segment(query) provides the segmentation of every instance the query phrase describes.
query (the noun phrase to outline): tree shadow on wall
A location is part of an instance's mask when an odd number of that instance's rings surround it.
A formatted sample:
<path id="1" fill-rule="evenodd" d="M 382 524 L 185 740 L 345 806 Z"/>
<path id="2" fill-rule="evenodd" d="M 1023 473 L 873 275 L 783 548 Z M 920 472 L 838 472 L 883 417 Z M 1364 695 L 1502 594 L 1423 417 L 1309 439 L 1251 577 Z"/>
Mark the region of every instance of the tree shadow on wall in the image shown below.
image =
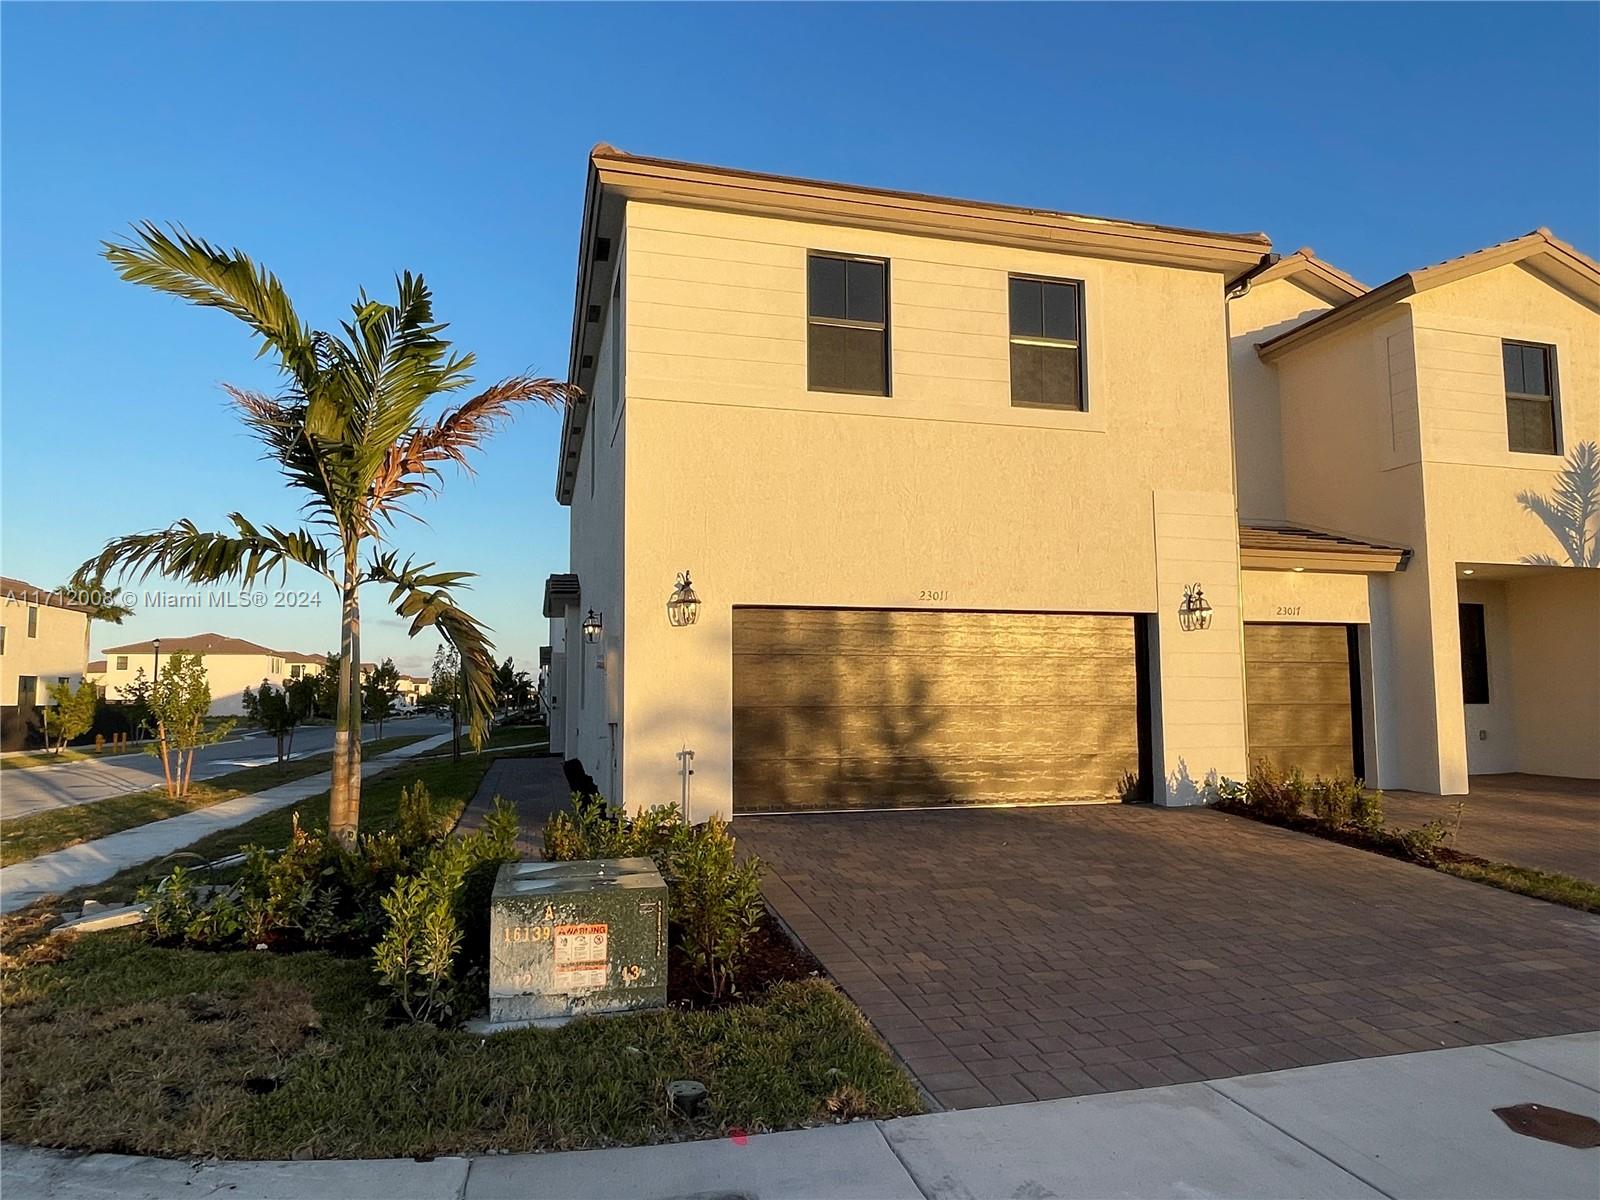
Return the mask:
<path id="1" fill-rule="evenodd" d="M 1600 567 L 1600 447 L 1592 440 L 1579 444 L 1571 451 L 1548 496 L 1525 490 L 1517 494 L 1519 505 L 1539 519 L 1559 542 L 1568 560 L 1564 563 L 1547 553 L 1524 555 L 1521 561 L 1526 565 Z"/>

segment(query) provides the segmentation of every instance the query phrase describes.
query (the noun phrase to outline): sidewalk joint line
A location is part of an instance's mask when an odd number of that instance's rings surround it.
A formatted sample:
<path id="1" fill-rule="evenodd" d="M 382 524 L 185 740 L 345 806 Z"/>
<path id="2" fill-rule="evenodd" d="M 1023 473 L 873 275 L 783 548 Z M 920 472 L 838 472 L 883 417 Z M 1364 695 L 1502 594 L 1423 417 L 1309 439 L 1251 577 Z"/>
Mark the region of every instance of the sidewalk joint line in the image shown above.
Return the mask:
<path id="1" fill-rule="evenodd" d="M 1215 1081 L 1201 1081 L 1202 1085 L 1226 1101 L 1238 1107 L 1250 1116 L 1294 1141 L 1328 1163 L 1336 1169 L 1390 1200 L 1396 1200 L 1395 1194 L 1386 1191 L 1354 1170 L 1337 1161 L 1320 1149 L 1279 1125 L 1263 1114 L 1254 1110 L 1239 1100 L 1214 1086 Z"/>

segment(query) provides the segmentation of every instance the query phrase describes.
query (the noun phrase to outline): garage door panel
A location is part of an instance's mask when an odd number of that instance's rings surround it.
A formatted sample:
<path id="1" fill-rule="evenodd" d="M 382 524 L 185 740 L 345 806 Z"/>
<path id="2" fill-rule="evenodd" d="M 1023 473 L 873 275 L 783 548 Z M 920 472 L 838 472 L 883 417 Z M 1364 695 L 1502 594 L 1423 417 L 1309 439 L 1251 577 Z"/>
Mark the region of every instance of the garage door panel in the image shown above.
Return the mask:
<path id="1" fill-rule="evenodd" d="M 1001 698 L 1014 707 L 1018 701 L 1010 684 L 1025 679 L 1028 703 L 1041 706 L 1082 703 L 1086 695 L 1113 689 L 1132 695 L 1137 676 L 1131 650 L 1123 659 L 1054 661 L 1034 656 L 1012 663 L 998 657 L 937 660 L 926 656 L 885 658 L 881 649 L 879 658 L 833 659 L 813 654 L 790 656 L 767 652 L 739 656 L 741 670 L 735 676 L 734 704 L 752 708 L 817 707 L 855 704 L 868 697 L 876 705 L 946 707 L 987 705 Z"/>
<path id="2" fill-rule="evenodd" d="M 735 809 L 741 811 L 1114 798 L 1123 774 L 1138 770 L 1137 668 L 1132 617 L 868 610 L 784 610 L 735 609 L 734 636 Z"/>
<path id="3" fill-rule="evenodd" d="M 1245 663 L 1249 743 L 1251 761 L 1264 760 L 1283 771 L 1298 769 L 1307 776 L 1346 777 L 1354 775 L 1356 734 L 1351 700 L 1352 676 L 1347 626 L 1304 624 L 1247 624 L 1245 628 Z"/>

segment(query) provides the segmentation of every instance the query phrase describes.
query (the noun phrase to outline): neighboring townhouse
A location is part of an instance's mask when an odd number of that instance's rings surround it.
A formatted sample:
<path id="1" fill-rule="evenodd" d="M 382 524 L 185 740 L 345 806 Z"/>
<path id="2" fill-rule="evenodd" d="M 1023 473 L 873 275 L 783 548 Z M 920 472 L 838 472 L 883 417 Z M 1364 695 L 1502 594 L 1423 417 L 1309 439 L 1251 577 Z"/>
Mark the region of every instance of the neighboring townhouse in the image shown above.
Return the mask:
<path id="1" fill-rule="evenodd" d="M 156 677 L 159 665 L 167 662 L 174 653 L 202 654 L 212 695 L 211 715 L 235 716 L 244 714 L 243 693 L 246 688 L 257 689 L 265 679 L 278 687 L 293 679 L 321 673 L 326 663 L 325 656 L 275 650 L 241 639 L 213 633 L 190 636 L 155 639 L 106 648 L 106 664 L 103 684 L 108 700 L 125 700 L 127 687 L 133 683 L 141 670 L 148 681 Z"/>
<path id="2" fill-rule="evenodd" d="M 48 703 L 48 687 L 62 681 L 76 686 L 84 676 L 88 662 L 91 609 L 69 599 L 61 593 L 9 577 L 0 577 L 0 724 L 4 750 L 23 748 L 31 732 L 41 728 L 41 708 Z"/>
<path id="3" fill-rule="evenodd" d="M 1245 576 L 1246 621 L 1293 609 L 1295 621 L 1347 626 L 1359 651 L 1351 681 L 1366 728 L 1355 731 L 1367 778 L 1377 784 L 1450 794 L 1466 792 L 1470 774 L 1516 772 L 1600 779 L 1600 573 L 1592 544 L 1574 553 L 1578 535 L 1558 497 L 1558 473 L 1600 442 L 1600 264 L 1542 230 L 1339 299 L 1312 265 L 1285 260 L 1253 279 L 1232 306 L 1236 413 L 1256 419 L 1257 436 L 1238 434 L 1241 513 L 1377 541 L 1409 550 L 1404 571 L 1368 575 L 1364 592 L 1351 575 L 1310 571 L 1294 579 Z M 1600 481 L 1592 464 L 1582 486 L 1590 514 L 1600 513 Z M 1277 424 L 1278 448 L 1258 432 Z M 1246 625 L 1247 685 L 1252 630 Z"/>
<path id="4" fill-rule="evenodd" d="M 1521 572 L 1541 528 L 1515 505 L 1518 488 L 1549 489 L 1560 459 L 1506 451 L 1506 395 L 1476 380 L 1474 430 L 1499 413 L 1495 514 L 1432 529 L 1435 495 L 1484 493 L 1488 480 L 1455 479 L 1453 462 L 1405 467 L 1368 426 L 1404 389 L 1389 380 L 1403 349 L 1383 340 L 1384 371 L 1306 366 L 1453 289 L 1367 289 L 1307 250 L 1279 259 L 1261 234 L 1216 234 L 788 178 L 633 156 L 600 145 L 592 155 L 584 213 L 569 376 L 585 393 L 564 418 L 556 495 L 571 511 L 571 571 L 549 578 L 551 743 L 629 807 L 681 802 L 690 814 L 1104 799 L 1140 792 L 1163 804 L 1198 803 L 1209 778 L 1243 775 L 1252 757 L 1391 785 L 1460 792 L 1466 784 L 1454 591 L 1457 570 Z M 1552 288 L 1535 253 L 1512 264 L 1502 292 L 1472 299 L 1458 282 L 1459 320 L 1430 308 L 1429 327 L 1558 347 L 1562 449 L 1595 435 L 1593 264 L 1548 238 Z M 1526 567 L 1527 606 L 1578 667 L 1554 702 L 1531 697 L 1522 719 L 1541 723 L 1512 767 L 1595 775 L 1577 732 L 1595 709 L 1595 628 L 1584 606 L 1600 574 Z M 1423 408 L 1456 413 L 1442 383 L 1422 384 Z M 1500 542 L 1439 541 L 1503 526 Z"/>
<path id="5" fill-rule="evenodd" d="M 427 677 L 402 674 L 399 680 L 400 703 L 407 708 L 416 708 L 424 697 L 428 695 L 431 689 L 431 679 Z"/>

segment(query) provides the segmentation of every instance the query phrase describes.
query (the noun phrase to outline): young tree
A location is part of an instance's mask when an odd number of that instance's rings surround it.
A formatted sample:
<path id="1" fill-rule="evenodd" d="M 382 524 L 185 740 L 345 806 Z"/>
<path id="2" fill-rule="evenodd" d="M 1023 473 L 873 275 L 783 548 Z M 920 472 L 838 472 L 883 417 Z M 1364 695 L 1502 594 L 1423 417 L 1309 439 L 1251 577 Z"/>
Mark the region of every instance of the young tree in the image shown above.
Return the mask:
<path id="1" fill-rule="evenodd" d="M 78 580 L 154 573 L 199 584 L 232 581 L 244 586 L 293 562 L 323 577 L 337 590 L 340 614 L 340 661 L 329 825 L 336 835 L 352 843 L 358 826 L 361 772 L 360 587 L 369 582 L 390 588 L 389 602 L 415 634 L 432 627 L 460 656 L 462 705 L 476 743 L 486 734 L 493 707 L 492 648 L 483 625 L 457 605 L 453 592 L 471 573 L 434 570 L 381 547 L 410 500 L 436 493 L 446 463 L 468 467 L 467 457 L 522 403 L 564 406 L 575 393 L 567 383 L 516 375 L 433 418 L 425 411 L 436 399 L 468 387 L 472 354 L 455 355 L 434 318 L 431 293 L 420 276 L 399 276 L 395 304 L 385 304 L 360 293 L 339 333 L 314 330 L 300 319 L 279 279 L 238 250 L 225 250 L 178 229 L 170 233 L 143 221 L 130 241 L 105 244 L 105 255 L 124 279 L 227 313 L 248 325 L 277 361 L 286 383 L 279 396 L 227 386 L 240 417 L 276 461 L 291 487 L 304 493 L 310 526 L 286 531 L 230 514 L 231 530 L 207 533 L 185 518 L 162 530 L 116 538 L 78 571 Z"/>
<path id="2" fill-rule="evenodd" d="M 277 761 L 282 763 L 291 751 L 294 728 L 310 714 L 313 698 L 306 678 L 289 680 L 282 688 L 275 687 L 269 680 L 264 678 L 258 691 L 253 691 L 247 687 L 242 695 L 246 714 L 259 723 L 269 733 L 275 736 Z"/>
<path id="3" fill-rule="evenodd" d="M 432 703 L 449 711 L 452 724 L 452 757 L 455 762 L 460 759 L 461 709 L 461 675 L 459 654 L 451 647 L 444 645 L 437 648 L 433 662 L 429 696 Z"/>
<path id="4" fill-rule="evenodd" d="M 303 675 L 298 678 L 292 678 L 284 684 L 283 689 L 286 703 L 293 720 L 288 733 L 288 750 L 292 755 L 292 745 L 295 727 L 317 714 L 320 694 L 317 675 Z"/>
<path id="5" fill-rule="evenodd" d="M 172 654 L 150 687 L 150 702 L 156 726 L 156 745 L 150 750 L 161 759 L 168 796 L 178 798 L 187 794 L 191 781 L 195 754 L 199 748 L 216 743 L 234 727 L 231 719 L 208 730 L 206 724 L 211 702 L 211 693 L 202 655 L 177 652 Z"/>
<path id="6" fill-rule="evenodd" d="M 153 717 L 151 702 L 151 682 L 141 666 L 136 669 L 133 679 L 122 688 L 122 703 L 126 710 L 129 723 L 136 738 L 144 737 L 150 730 Z"/>
<path id="7" fill-rule="evenodd" d="M 392 659 L 387 658 L 369 674 L 363 688 L 363 704 L 376 726 L 377 736 L 381 738 L 385 720 L 394 713 L 400 694 L 400 675 Z"/>
<path id="8" fill-rule="evenodd" d="M 48 687 L 49 702 L 44 711 L 44 729 L 47 743 L 58 756 L 70 741 L 88 732 L 93 725 L 99 699 L 97 687 L 85 678 L 74 691 L 68 682 L 59 682 Z"/>

